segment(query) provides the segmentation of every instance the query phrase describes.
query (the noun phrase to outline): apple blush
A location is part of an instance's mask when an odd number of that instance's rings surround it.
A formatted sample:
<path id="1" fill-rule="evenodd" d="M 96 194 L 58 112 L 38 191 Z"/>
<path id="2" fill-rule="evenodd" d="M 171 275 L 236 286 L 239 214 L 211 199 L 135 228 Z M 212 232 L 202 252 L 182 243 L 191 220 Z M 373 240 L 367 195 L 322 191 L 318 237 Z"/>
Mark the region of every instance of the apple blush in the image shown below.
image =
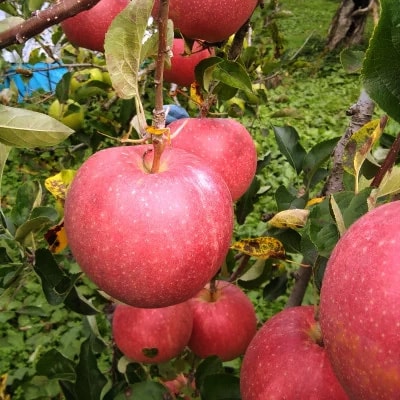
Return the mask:
<path id="1" fill-rule="evenodd" d="M 400 398 L 400 259 L 399 255 L 400 241 L 400 200 L 376 207 L 364 215 L 351 225 L 336 245 L 329 259 L 322 284 L 320 306 L 320 323 L 328 355 L 336 375 L 351 399 L 370 400 L 384 400 Z"/>
<path id="2" fill-rule="evenodd" d="M 117 300 L 135 307 L 150 308 L 164 307 L 183 302 L 194 296 L 216 274 L 223 262 L 230 246 L 233 227 L 233 207 L 229 190 L 221 177 L 197 157 L 180 149 L 166 148 L 162 154 L 158 173 L 149 173 L 152 162 L 152 145 L 114 147 L 99 151 L 87 159 L 79 169 L 66 195 L 64 222 L 69 245 L 73 255 L 83 271 L 103 291 Z"/>

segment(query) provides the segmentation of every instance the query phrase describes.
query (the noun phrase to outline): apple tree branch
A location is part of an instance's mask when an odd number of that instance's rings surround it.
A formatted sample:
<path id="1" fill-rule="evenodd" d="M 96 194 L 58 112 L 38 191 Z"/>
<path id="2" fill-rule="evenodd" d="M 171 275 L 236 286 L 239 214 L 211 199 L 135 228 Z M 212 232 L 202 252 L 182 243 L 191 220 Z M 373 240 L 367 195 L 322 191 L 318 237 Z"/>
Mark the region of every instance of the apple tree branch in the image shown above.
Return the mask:
<path id="1" fill-rule="evenodd" d="M 30 18 L 0 33 L 0 50 L 14 44 L 21 44 L 25 42 L 29 39 L 39 34 L 48 28 L 60 22 L 81 12 L 89 9 L 96 5 L 101 0 L 63 0 L 56 2 L 46 9 L 35 11 Z"/>

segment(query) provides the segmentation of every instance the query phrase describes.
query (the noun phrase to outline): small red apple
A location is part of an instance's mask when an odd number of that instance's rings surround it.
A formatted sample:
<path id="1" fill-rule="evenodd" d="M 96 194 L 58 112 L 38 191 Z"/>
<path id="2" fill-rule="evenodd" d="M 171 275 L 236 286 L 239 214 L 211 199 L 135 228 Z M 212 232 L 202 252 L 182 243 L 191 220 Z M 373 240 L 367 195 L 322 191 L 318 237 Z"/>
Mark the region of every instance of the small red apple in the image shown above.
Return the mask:
<path id="1" fill-rule="evenodd" d="M 195 391 L 196 389 L 194 381 L 189 381 L 188 377 L 186 377 L 183 373 L 179 373 L 174 379 L 160 382 L 167 388 L 174 399 L 177 398 L 186 400 L 190 400 L 192 397 L 187 396 L 182 394 L 182 391 L 189 391 L 186 389 L 190 388 L 190 391 Z"/>
<path id="2" fill-rule="evenodd" d="M 400 314 L 399 310 L 400 296 L 400 200 L 375 208 L 357 220 L 340 239 L 330 257 L 322 284 L 320 307 L 320 322 L 326 348 L 334 370 L 342 385 L 352 399 L 366 400 L 395 399 L 400 398 Z"/>
<path id="3" fill-rule="evenodd" d="M 267 321 L 257 333 L 248 347 L 243 360 L 240 376 L 240 383 L 242 400 L 279 400 L 283 399 L 310 400 L 344 400 L 348 399 L 334 374 L 325 350 L 320 341 L 321 335 L 318 324 L 314 318 L 314 306 L 301 306 L 286 309 L 280 312 Z"/>
<path id="4" fill-rule="evenodd" d="M 211 43 L 223 41 L 227 39 L 241 27 L 251 16 L 258 3 L 258 0 L 170 0 L 169 7 L 169 17 L 174 23 L 174 28 L 179 29 L 182 34 L 187 38 L 204 40 Z M 160 0 L 155 0 L 154 7 L 152 13 L 153 17 L 157 17 L 159 10 Z"/>
<path id="5" fill-rule="evenodd" d="M 216 286 L 215 290 L 210 289 L 209 284 L 203 289 L 193 298 L 189 302 L 192 308 L 193 314 L 193 327 L 192 334 L 189 341 L 189 348 L 199 357 L 204 358 L 214 355 L 218 356 L 221 360 L 226 361 L 236 358 L 243 354 L 256 332 L 257 322 L 255 311 L 252 303 L 240 288 L 231 283 L 224 281 L 216 281 Z"/>
<path id="6" fill-rule="evenodd" d="M 195 68 L 198 63 L 204 59 L 210 57 L 211 53 L 210 49 L 205 49 L 196 41 L 193 46 L 192 54 L 188 55 L 184 55 L 184 39 L 175 38 L 173 42 L 171 62 L 171 68 L 164 68 L 164 81 L 175 83 L 181 86 L 190 86 L 191 83 L 195 81 Z"/>
<path id="7" fill-rule="evenodd" d="M 129 2 L 129 0 L 100 0 L 95 6 L 61 22 L 61 26 L 68 40 L 74 45 L 96 51 L 104 52 L 104 45 L 105 35 L 114 17 L 125 8 Z"/>
<path id="8" fill-rule="evenodd" d="M 152 145 L 110 147 L 95 153 L 79 169 L 69 189 L 65 203 L 65 227 L 70 249 L 82 269 L 102 290 L 121 302 L 137 307 L 155 308 L 180 303 L 194 296 L 218 271 L 230 247 L 233 225 L 232 202 L 228 188 L 222 178 L 195 156 L 180 149 L 166 148 L 161 157 L 161 165 L 158 173 L 149 173 L 152 160 Z"/>
<path id="9" fill-rule="evenodd" d="M 143 309 L 121 304 L 116 306 L 112 321 L 112 330 L 115 343 L 125 356 L 137 362 L 148 363 L 160 363 L 168 361 L 176 357 L 183 351 L 187 344 L 191 334 L 192 326 L 192 312 L 187 302 L 167 307 L 151 309 L 152 308 Z"/>
<path id="10" fill-rule="evenodd" d="M 233 119 L 227 118 L 186 118 L 172 122 L 169 126 L 171 132 L 172 144 L 175 148 L 180 148 L 193 153 L 201 158 L 223 177 L 229 188 L 234 201 L 243 195 L 250 185 L 255 175 L 257 162 L 257 152 L 254 143 L 250 134 L 243 125 Z"/>

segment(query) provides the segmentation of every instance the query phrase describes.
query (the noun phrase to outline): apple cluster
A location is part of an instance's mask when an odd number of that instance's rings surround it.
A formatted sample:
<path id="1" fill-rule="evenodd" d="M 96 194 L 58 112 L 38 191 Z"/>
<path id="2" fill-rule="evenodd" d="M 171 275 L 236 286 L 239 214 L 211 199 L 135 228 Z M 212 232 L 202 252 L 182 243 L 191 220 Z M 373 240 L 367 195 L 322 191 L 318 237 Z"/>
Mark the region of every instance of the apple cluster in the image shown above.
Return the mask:
<path id="1" fill-rule="evenodd" d="M 112 325 L 113 337 L 116 345 L 127 358 L 133 361 L 145 363 L 159 363 L 168 361 L 180 355 L 187 346 L 197 357 L 204 358 L 214 355 L 226 362 L 242 355 L 256 332 L 257 322 L 255 311 L 252 303 L 242 290 L 234 284 L 224 281 L 217 281 L 212 285 L 208 285 L 197 293 L 194 297 L 185 302 L 167 307 L 151 309 L 138 308 L 122 304 L 117 304 L 112 319 Z M 167 383 L 172 392 L 179 391 L 179 387 L 188 383 L 185 377 L 181 375 L 180 379 Z"/>

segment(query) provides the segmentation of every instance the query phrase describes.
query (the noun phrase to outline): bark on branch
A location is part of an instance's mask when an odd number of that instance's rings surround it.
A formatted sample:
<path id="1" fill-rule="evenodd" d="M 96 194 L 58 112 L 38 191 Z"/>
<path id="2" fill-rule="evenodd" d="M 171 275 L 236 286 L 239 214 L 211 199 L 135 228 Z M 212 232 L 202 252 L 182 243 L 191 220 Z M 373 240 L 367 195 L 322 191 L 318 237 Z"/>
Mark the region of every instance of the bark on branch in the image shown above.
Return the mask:
<path id="1" fill-rule="evenodd" d="M 19 24 L 7 30 L 0 33 L 0 50 L 14 44 L 21 44 L 50 27 L 60 22 L 81 12 L 89 9 L 96 5 L 101 0 L 62 0 L 55 3 L 46 9 L 35 11 L 30 18 Z"/>

